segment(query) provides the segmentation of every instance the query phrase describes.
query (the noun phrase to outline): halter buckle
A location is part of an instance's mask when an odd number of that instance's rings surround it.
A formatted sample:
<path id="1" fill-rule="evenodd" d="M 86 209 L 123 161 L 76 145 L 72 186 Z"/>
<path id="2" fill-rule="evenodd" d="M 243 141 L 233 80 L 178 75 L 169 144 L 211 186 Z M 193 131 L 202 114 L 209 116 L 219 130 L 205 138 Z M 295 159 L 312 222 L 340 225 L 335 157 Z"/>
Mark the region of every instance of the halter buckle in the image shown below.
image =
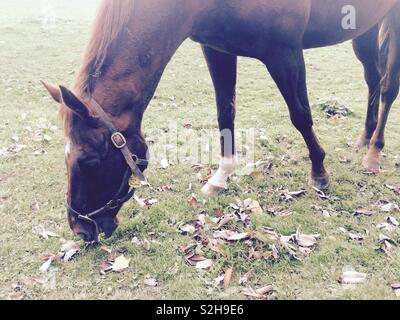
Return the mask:
<path id="1" fill-rule="evenodd" d="M 117 132 L 113 134 L 112 133 L 111 140 L 114 146 L 118 149 L 123 149 L 125 146 L 126 148 L 127 143 L 126 139 L 122 133 L 118 132 Z"/>

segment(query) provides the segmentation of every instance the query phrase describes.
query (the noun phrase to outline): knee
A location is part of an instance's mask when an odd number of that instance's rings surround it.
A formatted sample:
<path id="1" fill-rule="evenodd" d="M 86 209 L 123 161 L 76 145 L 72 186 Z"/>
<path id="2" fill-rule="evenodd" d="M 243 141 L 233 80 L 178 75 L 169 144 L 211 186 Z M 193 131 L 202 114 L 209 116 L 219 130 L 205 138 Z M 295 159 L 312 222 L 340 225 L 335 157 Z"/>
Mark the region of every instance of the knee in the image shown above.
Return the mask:
<path id="1" fill-rule="evenodd" d="M 304 110 L 300 110 L 291 113 L 291 120 L 294 126 L 300 131 L 302 131 L 306 129 L 310 129 L 314 125 L 312 117 L 311 112 Z"/>

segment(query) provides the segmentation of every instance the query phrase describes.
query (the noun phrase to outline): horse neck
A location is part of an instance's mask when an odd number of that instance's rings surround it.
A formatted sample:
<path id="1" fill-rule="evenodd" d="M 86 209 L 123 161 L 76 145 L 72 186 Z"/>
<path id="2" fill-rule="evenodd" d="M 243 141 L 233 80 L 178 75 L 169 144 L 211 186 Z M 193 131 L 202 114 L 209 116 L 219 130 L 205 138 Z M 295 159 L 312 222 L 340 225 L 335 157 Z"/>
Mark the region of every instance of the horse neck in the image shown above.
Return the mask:
<path id="1" fill-rule="evenodd" d="M 162 1 L 157 10 L 143 6 L 138 6 L 134 17 L 115 43 L 108 59 L 110 63 L 106 70 L 97 80 L 92 91 L 92 96 L 105 110 L 116 118 L 124 114 L 128 114 L 130 118 L 130 125 L 140 127 L 143 114 L 154 94 L 166 66 L 182 42 L 190 36 L 194 18 L 194 14 L 186 14 L 186 7 L 171 8 L 171 1 Z"/>

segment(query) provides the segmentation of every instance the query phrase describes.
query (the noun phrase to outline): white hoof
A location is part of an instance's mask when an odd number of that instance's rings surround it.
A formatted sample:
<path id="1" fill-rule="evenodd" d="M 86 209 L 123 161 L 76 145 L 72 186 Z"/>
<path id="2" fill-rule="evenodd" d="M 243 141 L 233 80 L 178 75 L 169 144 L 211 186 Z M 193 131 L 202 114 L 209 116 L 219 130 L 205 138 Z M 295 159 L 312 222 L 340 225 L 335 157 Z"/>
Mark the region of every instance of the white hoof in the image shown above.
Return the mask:
<path id="1" fill-rule="evenodd" d="M 226 190 L 226 188 L 222 188 L 217 186 L 212 185 L 211 183 L 207 183 L 202 189 L 202 193 L 206 196 L 214 196 L 218 195 Z"/>

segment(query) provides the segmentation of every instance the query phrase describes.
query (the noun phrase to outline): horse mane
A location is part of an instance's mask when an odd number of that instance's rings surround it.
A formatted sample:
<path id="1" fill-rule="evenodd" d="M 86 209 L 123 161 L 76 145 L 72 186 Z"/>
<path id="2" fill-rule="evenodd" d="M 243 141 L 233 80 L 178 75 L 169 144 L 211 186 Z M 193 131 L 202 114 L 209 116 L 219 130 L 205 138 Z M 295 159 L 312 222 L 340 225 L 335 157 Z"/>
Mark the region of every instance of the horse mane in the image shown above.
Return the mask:
<path id="1" fill-rule="evenodd" d="M 79 96 L 90 94 L 93 89 L 93 85 L 99 76 L 109 54 L 110 49 L 126 27 L 132 17 L 135 0 L 103 0 L 101 4 L 94 22 L 89 42 L 86 48 L 84 55 L 83 62 L 77 76 L 73 87 L 75 93 Z M 62 120 L 63 118 L 66 129 L 70 126 L 72 115 L 68 108 L 62 107 L 60 113 Z"/>

